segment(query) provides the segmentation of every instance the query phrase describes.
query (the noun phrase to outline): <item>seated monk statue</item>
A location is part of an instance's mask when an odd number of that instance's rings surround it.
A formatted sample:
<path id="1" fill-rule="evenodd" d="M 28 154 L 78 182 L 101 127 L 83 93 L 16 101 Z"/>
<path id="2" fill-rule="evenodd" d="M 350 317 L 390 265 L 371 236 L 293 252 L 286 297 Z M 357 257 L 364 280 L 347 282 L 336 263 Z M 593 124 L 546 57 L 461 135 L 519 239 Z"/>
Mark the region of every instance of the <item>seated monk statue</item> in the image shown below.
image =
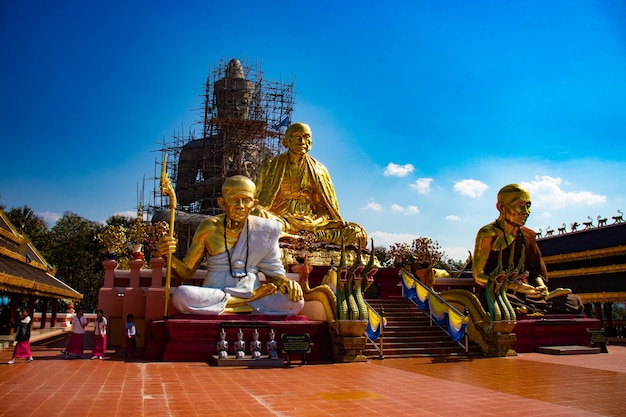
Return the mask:
<path id="1" fill-rule="evenodd" d="M 182 285 L 176 288 L 172 296 L 172 304 L 178 312 L 194 314 L 220 314 L 224 312 L 254 312 L 266 314 L 292 315 L 298 313 L 304 305 L 302 289 L 296 281 L 288 279 L 282 263 L 278 241 L 282 226 L 276 221 L 249 215 L 259 202 L 254 198 L 256 184 L 245 176 L 237 175 L 226 179 L 222 186 L 222 196 L 217 200 L 224 214 L 208 217 L 199 226 L 194 235 L 189 250 L 182 261 L 172 256 L 172 271 L 185 282 L 192 277 L 206 255 L 208 271 L 202 287 L 191 285 Z M 159 251 L 162 255 L 176 252 L 177 239 L 166 236 L 159 241 Z M 259 270 L 265 275 L 267 283 L 261 285 L 258 275 Z"/>
<path id="2" fill-rule="evenodd" d="M 347 245 L 367 242 L 367 234 L 359 224 L 343 221 L 341 216 L 335 190 L 329 173 L 325 166 L 308 154 L 312 145 L 312 135 L 310 127 L 303 123 L 294 123 L 287 128 L 283 141 L 288 151 L 265 161 L 262 165 L 256 181 L 259 206 L 258 215 L 277 218 L 282 224 L 284 234 L 294 236 L 301 232 L 312 232 L 318 241 L 340 245 L 344 243 Z"/>
<path id="3" fill-rule="evenodd" d="M 502 188 L 498 193 L 496 206 L 500 214 L 495 221 L 482 227 L 477 233 L 475 245 L 472 271 L 474 281 L 485 289 L 490 275 L 497 271 L 517 271 L 510 275 L 515 278 L 515 282 L 508 286 L 507 298 L 517 314 L 556 314 L 560 313 L 583 314 L 583 304 L 580 298 L 569 289 L 559 288 L 549 292 L 547 285 L 548 279 L 547 270 L 536 240 L 536 235 L 534 231 L 524 226 L 530 213 L 531 201 L 529 192 L 516 184 L 511 184 Z M 484 290 L 480 301 L 485 301 Z"/>

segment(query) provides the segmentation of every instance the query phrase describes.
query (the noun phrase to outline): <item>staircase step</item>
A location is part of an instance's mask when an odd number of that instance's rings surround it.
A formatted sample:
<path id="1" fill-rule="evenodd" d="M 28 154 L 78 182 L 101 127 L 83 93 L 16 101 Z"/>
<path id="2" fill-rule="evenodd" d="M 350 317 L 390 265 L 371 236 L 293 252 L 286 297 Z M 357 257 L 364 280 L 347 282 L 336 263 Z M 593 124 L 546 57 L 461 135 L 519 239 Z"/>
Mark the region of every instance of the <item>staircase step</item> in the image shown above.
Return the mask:
<path id="1" fill-rule="evenodd" d="M 408 300 L 401 298 L 396 299 L 385 299 L 367 300 L 371 307 L 380 313 L 383 312 L 387 322 L 383 332 L 383 357 L 392 358 L 432 356 L 454 356 L 481 355 L 481 348 L 476 344 L 471 342 L 467 352 L 457 343 L 453 342 L 443 330 L 431 322 L 430 318 L 414 304 Z M 374 358 L 379 357 L 379 351 L 369 342 L 363 352 L 367 357 Z"/>

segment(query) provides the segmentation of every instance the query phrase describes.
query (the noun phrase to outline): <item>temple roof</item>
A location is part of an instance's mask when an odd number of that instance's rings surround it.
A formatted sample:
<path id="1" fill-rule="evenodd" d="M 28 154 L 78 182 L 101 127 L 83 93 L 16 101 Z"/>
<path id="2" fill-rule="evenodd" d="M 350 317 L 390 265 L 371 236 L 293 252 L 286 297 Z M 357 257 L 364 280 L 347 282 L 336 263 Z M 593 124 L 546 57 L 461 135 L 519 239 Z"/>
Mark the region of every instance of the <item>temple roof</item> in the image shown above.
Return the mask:
<path id="1" fill-rule="evenodd" d="M 548 276 L 551 288 L 560 287 L 570 288 L 586 302 L 626 302 L 626 222 L 617 222 L 610 225 L 593 227 L 567 233 L 563 233 L 538 239 L 537 241 L 548 269 Z"/>
<path id="2" fill-rule="evenodd" d="M 60 298 L 65 298 L 73 300 L 81 300 L 84 296 L 54 276 L 54 270 L 32 244 L 27 237 L 20 235 L 2 210 L 0 210 L 0 291 L 5 292 L 32 295 L 39 297 Z"/>

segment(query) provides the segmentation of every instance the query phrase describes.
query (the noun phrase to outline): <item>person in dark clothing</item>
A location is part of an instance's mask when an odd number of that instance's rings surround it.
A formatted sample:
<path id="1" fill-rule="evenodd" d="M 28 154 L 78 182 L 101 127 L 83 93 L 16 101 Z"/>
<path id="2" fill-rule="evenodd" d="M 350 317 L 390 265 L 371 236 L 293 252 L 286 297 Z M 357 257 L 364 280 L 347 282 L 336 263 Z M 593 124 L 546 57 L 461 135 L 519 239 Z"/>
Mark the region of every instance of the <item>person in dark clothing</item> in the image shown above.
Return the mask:
<path id="1" fill-rule="evenodd" d="M 17 343 L 11 359 L 7 364 L 14 364 L 16 358 L 26 358 L 25 362 L 29 362 L 33 361 L 30 345 L 31 327 L 32 321 L 26 308 L 23 307 L 19 309 L 19 322 L 12 324 L 17 330 L 15 339 Z"/>

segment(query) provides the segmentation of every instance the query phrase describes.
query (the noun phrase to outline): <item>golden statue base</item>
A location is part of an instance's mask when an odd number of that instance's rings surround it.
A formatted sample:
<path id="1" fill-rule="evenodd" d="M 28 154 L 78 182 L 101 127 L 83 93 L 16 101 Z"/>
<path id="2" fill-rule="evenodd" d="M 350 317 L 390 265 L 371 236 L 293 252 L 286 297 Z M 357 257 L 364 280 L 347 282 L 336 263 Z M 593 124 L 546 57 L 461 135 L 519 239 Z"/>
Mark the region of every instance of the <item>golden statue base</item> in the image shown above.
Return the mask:
<path id="1" fill-rule="evenodd" d="M 485 356 L 494 357 L 517 356 L 517 353 L 511 348 L 516 339 L 516 335 L 512 331 L 517 323 L 514 321 L 493 321 L 488 326 L 489 330 L 483 332 L 483 338 L 489 348 Z M 477 327 L 482 331 L 482 327 Z"/>
<path id="2" fill-rule="evenodd" d="M 331 338 L 333 343 L 333 357 L 336 362 L 363 362 L 367 361 L 367 357 L 362 354 L 368 337 L 364 336 L 367 325 L 367 320 L 336 320 L 329 322 Z"/>

